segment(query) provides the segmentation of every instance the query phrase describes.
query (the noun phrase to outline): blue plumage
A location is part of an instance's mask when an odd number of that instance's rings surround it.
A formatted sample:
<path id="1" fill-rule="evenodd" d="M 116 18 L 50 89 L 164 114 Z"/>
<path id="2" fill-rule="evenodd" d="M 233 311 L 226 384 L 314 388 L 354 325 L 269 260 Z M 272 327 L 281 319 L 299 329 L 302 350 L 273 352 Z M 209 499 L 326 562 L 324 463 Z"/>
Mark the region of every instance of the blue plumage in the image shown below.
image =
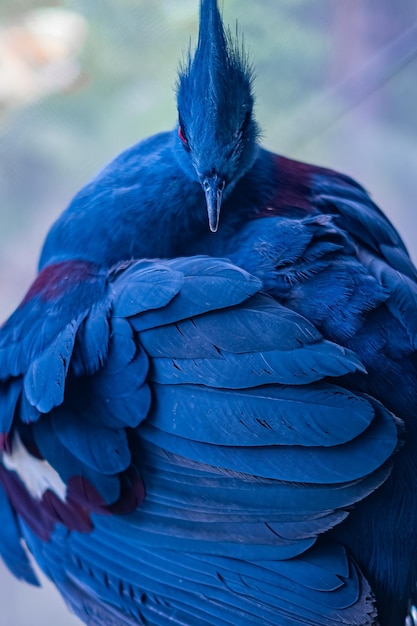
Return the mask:
<path id="1" fill-rule="evenodd" d="M 360 185 L 342 174 L 280 157 L 260 148 L 253 110 L 252 73 L 240 42 L 224 30 L 216 0 L 201 0 L 200 34 L 196 51 L 181 68 L 178 83 L 178 126 L 125 150 L 79 193 L 50 230 L 42 252 L 39 274 L 19 308 L 0 329 L 0 553 L 14 575 L 36 585 L 36 578 L 21 545 L 21 538 L 72 609 L 87 624 L 101 626 L 146 624 L 211 625 L 403 625 L 409 604 L 416 600 L 417 381 L 416 272 L 398 234 Z"/>

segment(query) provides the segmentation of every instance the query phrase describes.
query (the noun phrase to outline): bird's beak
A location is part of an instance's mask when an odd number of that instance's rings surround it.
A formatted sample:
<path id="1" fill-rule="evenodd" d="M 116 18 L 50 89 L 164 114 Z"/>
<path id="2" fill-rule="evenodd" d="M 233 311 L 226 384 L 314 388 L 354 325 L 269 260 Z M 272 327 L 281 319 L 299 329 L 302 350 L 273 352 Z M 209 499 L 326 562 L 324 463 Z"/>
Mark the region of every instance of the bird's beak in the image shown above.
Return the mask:
<path id="1" fill-rule="evenodd" d="M 216 232 L 218 228 L 223 191 L 225 187 L 225 181 L 220 178 L 217 174 L 212 175 L 212 176 L 204 178 L 202 182 L 202 186 L 205 193 L 209 224 L 210 229 L 212 232 Z"/>

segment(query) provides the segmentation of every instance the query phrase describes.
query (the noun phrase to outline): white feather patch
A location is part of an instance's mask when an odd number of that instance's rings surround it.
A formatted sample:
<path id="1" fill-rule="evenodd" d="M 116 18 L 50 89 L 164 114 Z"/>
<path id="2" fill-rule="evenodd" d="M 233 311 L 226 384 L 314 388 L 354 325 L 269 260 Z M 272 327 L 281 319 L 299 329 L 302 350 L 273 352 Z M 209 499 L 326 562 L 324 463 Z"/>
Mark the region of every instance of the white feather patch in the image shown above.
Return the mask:
<path id="1" fill-rule="evenodd" d="M 7 469 L 15 472 L 24 484 L 28 492 L 37 500 L 41 500 L 43 495 L 48 490 L 52 490 L 61 501 L 66 502 L 67 487 L 56 471 L 47 461 L 38 459 L 30 454 L 23 444 L 18 434 L 16 432 L 13 437 L 12 448 L 12 453 L 3 452 L 2 457 L 3 464 Z"/>

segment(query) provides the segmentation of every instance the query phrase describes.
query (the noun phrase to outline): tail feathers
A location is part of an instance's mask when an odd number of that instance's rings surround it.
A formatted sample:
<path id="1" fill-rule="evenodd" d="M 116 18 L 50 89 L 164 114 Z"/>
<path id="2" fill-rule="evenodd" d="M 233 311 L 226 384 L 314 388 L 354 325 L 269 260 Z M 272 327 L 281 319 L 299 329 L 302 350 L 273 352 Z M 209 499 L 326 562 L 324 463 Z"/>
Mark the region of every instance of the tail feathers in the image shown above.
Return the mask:
<path id="1" fill-rule="evenodd" d="M 90 538 L 75 533 L 70 539 L 71 560 L 62 553 L 62 548 L 69 547 L 58 538 L 45 548 L 34 538 L 32 548 L 51 575 L 63 563 L 65 574 L 57 579 L 60 589 L 72 609 L 88 624 L 122 624 L 149 623 L 162 625 L 169 623 L 191 626 L 198 624 L 211 625 L 251 624 L 296 626 L 362 626 L 374 624 L 376 617 L 374 600 L 368 584 L 342 546 L 329 542 L 311 549 L 298 557 L 280 561 L 265 559 L 256 561 L 216 556 L 203 553 L 194 554 L 152 546 L 141 546 L 140 533 L 132 544 L 130 536 L 120 535 L 118 525 L 102 527 L 100 521 Z"/>

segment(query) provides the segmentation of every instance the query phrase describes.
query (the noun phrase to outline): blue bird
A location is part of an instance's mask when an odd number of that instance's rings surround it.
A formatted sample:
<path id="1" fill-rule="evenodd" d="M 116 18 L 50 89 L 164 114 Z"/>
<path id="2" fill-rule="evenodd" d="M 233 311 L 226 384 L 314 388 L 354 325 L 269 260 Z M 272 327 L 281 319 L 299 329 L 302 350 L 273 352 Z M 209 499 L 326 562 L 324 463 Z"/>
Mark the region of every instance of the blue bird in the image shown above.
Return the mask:
<path id="1" fill-rule="evenodd" d="M 37 585 L 23 542 L 76 615 L 91 626 L 176 625 L 221 626 L 255 624 L 284 626 L 403 625 L 410 605 L 417 600 L 417 273 L 398 234 L 360 185 L 341 173 L 283 158 L 261 148 L 254 110 L 252 70 L 239 40 L 224 29 L 216 0 L 201 0 L 198 46 L 181 68 L 178 81 L 178 123 L 175 129 L 148 138 L 122 153 L 77 194 L 49 232 L 41 256 L 39 274 L 19 307 L 0 329 L 0 554 L 16 577 Z"/>

